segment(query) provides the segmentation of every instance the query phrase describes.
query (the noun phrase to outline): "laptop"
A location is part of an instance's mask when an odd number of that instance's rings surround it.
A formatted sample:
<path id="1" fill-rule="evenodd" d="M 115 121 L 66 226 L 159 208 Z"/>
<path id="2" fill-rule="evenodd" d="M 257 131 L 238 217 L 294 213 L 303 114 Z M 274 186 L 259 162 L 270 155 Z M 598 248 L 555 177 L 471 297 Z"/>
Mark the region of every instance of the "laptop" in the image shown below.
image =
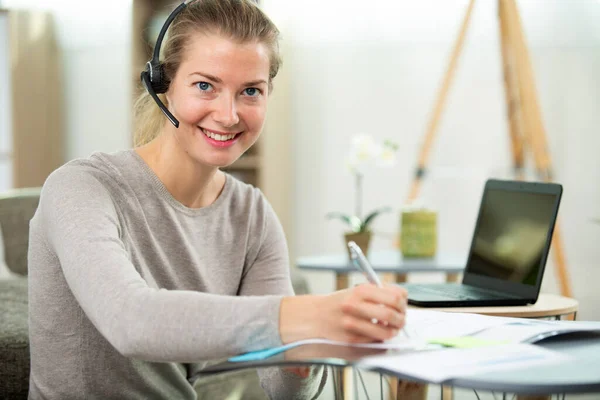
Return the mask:
<path id="1" fill-rule="evenodd" d="M 408 303 L 416 306 L 429 307 L 506 306 L 532 304 L 536 302 L 539 294 L 562 193 L 562 185 L 554 183 L 529 182 L 489 179 L 485 184 L 462 283 L 406 283 L 401 285 L 408 290 Z"/>

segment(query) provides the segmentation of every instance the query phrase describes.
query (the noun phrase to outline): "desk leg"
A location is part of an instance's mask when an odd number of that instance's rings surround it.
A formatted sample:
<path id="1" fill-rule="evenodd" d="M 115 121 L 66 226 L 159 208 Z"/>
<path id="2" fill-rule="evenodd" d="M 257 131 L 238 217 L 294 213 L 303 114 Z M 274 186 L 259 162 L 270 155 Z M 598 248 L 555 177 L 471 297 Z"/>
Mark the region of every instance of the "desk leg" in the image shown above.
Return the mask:
<path id="1" fill-rule="evenodd" d="M 442 400 L 452 400 L 453 398 L 453 390 L 452 386 L 442 386 Z"/>
<path id="2" fill-rule="evenodd" d="M 345 289 L 349 287 L 349 274 L 347 273 L 336 273 L 336 291 Z"/>
<path id="3" fill-rule="evenodd" d="M 428 386 L 422 383 L 406 381 L 393 379 L 398 382 L 395 395 L 394 400 L 426 400 L 427 396 L 427 392 Z"/>
<path id="4" fill-rule="evenodd" d="M 390 284 L 393 284 L 397 282 L 396 278 L 398 274 L 394 273 L 382 273 L 381 275 L 380 273 L 381 279 L 384 283 Z"/>
<path id="5" fill-rule="evenodd" d="M 389 377 L 390 385 L 389 399 L 392 400 L 400 399 L 400 398 L 404 399 L 404 396 L 410 395 L 405 391 L 403 392 L 398 389 L 402 386 L 405 389 L 407 382 L 401 381 L 397 378 L 393 377 Z M 407 282 L 407 274 L 388 273 L 390 274 L 384 274 L 384 281 L 387 283 L 403 283 Z"/>
<path id="6" fill-rule="evenodd" d="M 341 378 L 342 394 L 342 400 L 350 400 L 354 399 L 354 387 L 355 381 L 354 383 L 353 368 L 351 367 L 347 367 L 343 369 Z"/>
<path id="7" fill-rule="evenodd" d="M 446 276 L 446 282 L 451 283 L 455 283 L 459 281 L 459 278 L 460 274 L 458 273 L 448 273 Z"/>
<path id="8" fill-rule="evenodd" d="M 346 390 L 344 376 L 349 368 L 337 367 L 331 367 L 332 377 L 332 381 L 334 388 L 334 400 L 352 400 L 351 394 L 351 390 Z"/>

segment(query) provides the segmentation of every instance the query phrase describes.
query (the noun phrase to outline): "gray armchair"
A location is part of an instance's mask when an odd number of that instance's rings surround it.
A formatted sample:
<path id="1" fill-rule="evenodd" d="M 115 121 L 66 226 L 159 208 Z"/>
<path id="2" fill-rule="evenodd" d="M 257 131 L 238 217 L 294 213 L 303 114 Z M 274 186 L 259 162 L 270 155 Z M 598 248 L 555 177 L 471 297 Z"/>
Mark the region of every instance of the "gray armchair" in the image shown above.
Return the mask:
<path id="1" fill-rule="evenodd" d="M 0 227 L 2 231 L 6 264 L 17 275 L 14 279 L 0 280 L 0 399 L 27 399 L 28 394 L 30 365 L 28 333 L 27 255 L 29 234 L 29 223 L 37 208 L 39 200 L 40 188 L 10 190 L 0 195 Z M 232 399 L 238 393 L 239 398 L 261 400 L 266 398 L 259 384 L 256 372 L 252 370 L 245 370 L 227 375 L 202 378 L 197 381 L 196 388 L 200 399 Z M 297 294 L 306 294 L 308 290 L 305 279 L 292 269 L 292 283 Z"/>
<path id="2" fill-rule="evenodd" d="M 0 398 L 15 399 L 26 399 L 28 395 L 30 362 L 29 355 L 28 324 L 27 279 L 27 258 L 29 222 L 38 206 L 40 188 L 19 189 L 4 193 L 0 195 L 0 223 L 6 264 L 11 271 L 17 274 L 15 278 L 6 280 L 0 280 Z"/>

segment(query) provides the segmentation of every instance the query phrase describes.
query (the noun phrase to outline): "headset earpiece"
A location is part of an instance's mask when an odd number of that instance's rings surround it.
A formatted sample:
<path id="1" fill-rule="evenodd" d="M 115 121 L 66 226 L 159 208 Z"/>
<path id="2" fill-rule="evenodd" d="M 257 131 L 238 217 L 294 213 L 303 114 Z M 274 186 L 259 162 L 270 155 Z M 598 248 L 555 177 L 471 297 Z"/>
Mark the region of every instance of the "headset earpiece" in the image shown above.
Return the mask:
<path id="1" fill-rule="evenodd" d="M 179 122 L 169 111 L 156 94 L 164 93 L 168 90 L 170 82 L 166 78 L 164 72 L 164 66 L 159 60 L 160 48 L 164 37 L 170 24 L 177 15 L 187 6 L 185 2 L 177 7 L 169 16 L 162 27 L 156 42 L 152 59 L 146 63 L 145 68 L 140 75 L 141 80 L 146 90 L 157 104 L 161 110 L 176 128 L 179 126 Z"/>
<path id="2" fill-rule="evenodd" d="M 179 122 L 171 112 L 170 112 L 157 95 L 157 93 L 164 93 L 168 88 L 168 84 L 165 86 L 163 81 L 158 83 L 164 86 L 164 91 L 158 92 L 154 89 L 154 85 L 151 80 L 151 73 L 155 74 L 156 71 L 151 69 L 151 65 L 149 61 L 145 70 L 140 74 L 140 78 L 143 85 L 146 90 L 164 114 L 177 129 L 179 126 Z M 157 89 L 162 89 L 162 86 Z M 156 75 L 153 76 L 156 78 Z"/>
<path id="3" fill-rule="evenodd" d="M 154 63 L 151 61 L 146 62 L 146 70 L 149 74 L 152 87 L 157 94 L 164 93 L 167 91 L 170 83 L 167 79 L 164 72 L 164 64 L 160 63 Z"/>

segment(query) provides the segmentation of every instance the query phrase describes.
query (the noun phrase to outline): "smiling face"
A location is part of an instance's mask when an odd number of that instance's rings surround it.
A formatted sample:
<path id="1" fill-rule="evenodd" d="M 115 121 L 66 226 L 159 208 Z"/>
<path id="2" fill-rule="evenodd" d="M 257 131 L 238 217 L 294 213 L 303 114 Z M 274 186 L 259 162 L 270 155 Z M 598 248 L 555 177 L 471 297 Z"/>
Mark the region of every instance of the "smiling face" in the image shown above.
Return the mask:
<path id="1" fill-rule="evenodd" d="M 180 66 L 171 82 L 167 95 L 169 108 L 180 121 L 180 126 L 172 132 L 178 145 L 194 162 L 213 167 L 224 167 L 230 165 L 255 143 L 259 136 L 264 123 L 267 107 L 269 72 L 269 53 L 267 47 L 259 42 L 238 43 L 228 38 L 215 34 L 193 34 L 190 39 Z"/>

